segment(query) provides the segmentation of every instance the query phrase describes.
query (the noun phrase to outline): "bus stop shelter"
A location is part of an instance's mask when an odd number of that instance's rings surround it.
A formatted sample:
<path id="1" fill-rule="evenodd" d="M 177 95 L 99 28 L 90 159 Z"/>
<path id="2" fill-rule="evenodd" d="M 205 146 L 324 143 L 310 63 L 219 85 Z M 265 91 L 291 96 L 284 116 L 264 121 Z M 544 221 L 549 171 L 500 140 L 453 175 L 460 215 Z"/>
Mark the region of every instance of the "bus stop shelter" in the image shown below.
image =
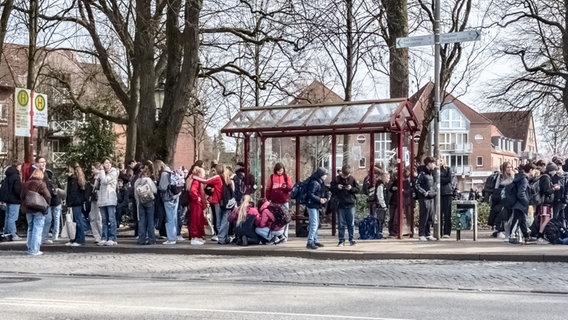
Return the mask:
<path id="1" fill-rule="evenodd" d="M 403 204 L 403 173 L 404 169 L 403 154 L 404 141 L 410 140 L 410 172 L 413 172 L 413 164 L 414 144 L 411 139 L 419 129 L 419 123 L 413 112 L 413 104 L 406 99 L 388 99 L 386 100 L 377 100 L 346 102 L 329 104 L 304 104 L 242 108 L 223 128 L 221 132 L 232 137 L 241 137 L 244 141 L 244 160 L 247 177 L 250 170 L 249 164 L 251 139 L 260 139 L 260 181 L 265 182 L 265 164 L 266 160 L 265 139 L 270 138 L 279 138 L 286 137 L 295 138 L 295 181 L 301 181 L 300 172 L 300 149 L 302 138 L 309 136 L 331 136 L 331 154 L 336 155 L 336 139 L 338 135 L 353 134 L 370 134 L 370 143 L 369 168 L 373 168 L 375 161 L 375 133 L 392 133 L 393 144 L 397 145 L 398 199 L 399 204 Z M 403 233 L 403 205 L 398 205 L 399 239 Z M 331 156 L 331 168 L 337 168 L 336 156 Z M 335 234 L 336 217 L 332 215 L 332 234 Z M 332 178 L 335 179 L 336 171 L 331 169 Z M 294 214 L 299 215 L 298 204 Z M 264 196 L 264 188 L 261 188 L 261 196 Z M 373 170 L 369 170 L 372 178 Z"/>

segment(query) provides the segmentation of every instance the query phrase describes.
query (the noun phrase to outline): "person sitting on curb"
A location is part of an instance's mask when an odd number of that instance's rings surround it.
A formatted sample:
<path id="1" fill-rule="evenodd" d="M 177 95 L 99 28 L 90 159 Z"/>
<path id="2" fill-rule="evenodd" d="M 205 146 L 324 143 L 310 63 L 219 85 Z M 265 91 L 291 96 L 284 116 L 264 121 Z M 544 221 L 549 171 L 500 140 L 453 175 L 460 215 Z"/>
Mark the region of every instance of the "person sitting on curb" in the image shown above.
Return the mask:
<path id="1" fill-rule="evenodd" d="M 258 235 L 255 230 L 257 220 L 259 216 L 259 211 L 254 207 L 254 203 L 251 200 L 250 195 L 244 195 L 241 206 L 234 208 L 229 216 L 229 222 L 235 224 L 234 232 L 235 236 L 234 242 L 238 245 L 246 246 L 253 244 L 260 244 L 262 239 Z"/>
<path id="2" fill-rule="evenodd" d="M 258 205 L 259 203 L 259 214 L 256 220 L 256 225 L 255 232 L 265 240 L 267 244 L 277 244 L 285 239 L 284 235 L 284 226 L 278 226 L 273 222 L 275 222 L 275 218 L 273 214 L 269 209 L 270 201 L 264 199 L 260 199 Z"/>

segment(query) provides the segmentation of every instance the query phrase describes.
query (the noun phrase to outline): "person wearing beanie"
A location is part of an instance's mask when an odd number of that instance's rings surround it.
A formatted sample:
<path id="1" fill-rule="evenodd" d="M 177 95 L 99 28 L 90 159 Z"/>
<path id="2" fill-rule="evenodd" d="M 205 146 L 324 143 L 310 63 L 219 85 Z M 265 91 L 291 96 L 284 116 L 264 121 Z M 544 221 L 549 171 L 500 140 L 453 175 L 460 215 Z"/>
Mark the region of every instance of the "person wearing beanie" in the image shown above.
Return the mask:
<path id="1" fill-rule="evenodd" d="M 546 167 L 545 172 L 548 173 L 552 172 L 556 173 L 557 170 L 558 172 L 558 167 L 555 163 L 551 162 L 546 165 Z"/>
<path id="2" fill-rule="evenodd" d="M 327 169 L 320 167 L 311 176 L 307 188 L 307 198 L 306 209 L 308 212 L 309 219 L 308 232 L 308 238 L 306 248 L 309 249 L 316 249 L 324 246 L 318 240 L 319 212 L 327 201 L 324 182 L 327 177 Z"/>
<path id="3" fill-rule="evenodd" d="M 558 166 L 557 162 L 562 163 L 560 159 L 555 157 L 552 162 L 547 164 L 545 172 L 551 177 L 551 181 L 554 191 L 554 195 L 552 209 L 553 218 L 564 219 L 564 210 L 566 197 L 565 192 L 565 178 L 562 172 L 560 172 Z"/>

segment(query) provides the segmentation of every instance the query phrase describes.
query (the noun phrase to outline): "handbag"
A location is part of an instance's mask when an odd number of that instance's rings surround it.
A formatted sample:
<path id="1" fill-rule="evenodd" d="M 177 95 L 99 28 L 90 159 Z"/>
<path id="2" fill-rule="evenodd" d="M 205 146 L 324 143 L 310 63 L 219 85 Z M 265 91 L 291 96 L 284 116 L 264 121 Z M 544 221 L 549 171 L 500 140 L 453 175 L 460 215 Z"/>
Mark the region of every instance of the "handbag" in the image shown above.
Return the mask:
<path id="1" fill-rule="evenodd" d="M 49 206 L 46 201 L 44 197 L 37 192 L 30 190 L 26 193 L 25 201 L 25 205 L 29 211 L 42 212 L 46 212 Z"/>

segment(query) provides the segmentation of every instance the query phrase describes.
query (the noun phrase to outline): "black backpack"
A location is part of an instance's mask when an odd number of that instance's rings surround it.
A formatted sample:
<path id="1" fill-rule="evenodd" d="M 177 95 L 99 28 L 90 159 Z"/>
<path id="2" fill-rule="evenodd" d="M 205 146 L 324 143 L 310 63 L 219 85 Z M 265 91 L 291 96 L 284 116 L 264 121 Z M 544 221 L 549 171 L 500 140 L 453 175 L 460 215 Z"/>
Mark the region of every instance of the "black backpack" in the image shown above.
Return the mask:
<path id="1" fill-rule="evenodd" d="M 274 221 L 274 225 L 278 227 L 283 227 L 285 226 L 292 220 L 291 217 L 290 211 L 285 207 L 281 205 L 271 203 L 268 207 L 268 209 L 273 215 L 275 219 Z"/>
<path id="2" fill-rule="evenodd" d="M 223 183 L 222 196 L 219 203 L 220 207 L 225 210 L 229 210 L 233 209 L 236 205 L 236 201 L 234 197 L 234 193 L 230 185 L 225 183 L 225 180 L 222 178 Z"/>
<path id="3" fill-rule="evenodd" d="M 560 244 L 562 239 L 568 237 L 568 229 L 564 220 L 553 218 L 555 219 L 551 219 L 545 227 L 543 233 L 544 238 L 550 242 L 550 244 Z"/>

